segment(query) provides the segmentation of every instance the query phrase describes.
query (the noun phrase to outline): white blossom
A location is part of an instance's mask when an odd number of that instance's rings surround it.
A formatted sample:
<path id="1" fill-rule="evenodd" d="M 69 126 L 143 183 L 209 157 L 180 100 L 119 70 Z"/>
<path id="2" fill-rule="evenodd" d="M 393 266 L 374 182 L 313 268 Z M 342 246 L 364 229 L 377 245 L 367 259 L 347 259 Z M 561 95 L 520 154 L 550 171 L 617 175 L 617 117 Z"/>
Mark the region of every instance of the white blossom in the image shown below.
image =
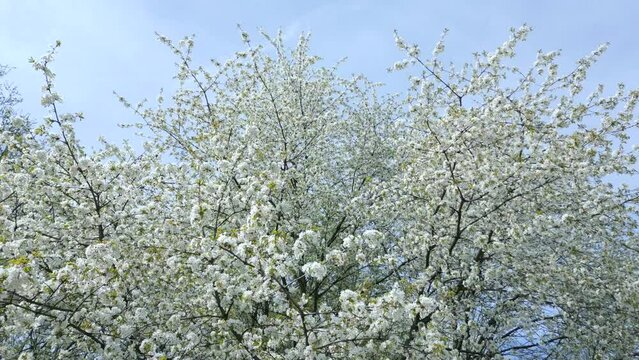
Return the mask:
<path id="1" fill-rule="evenodd" d="M 52 72 L 53 51 L 32 63 L 44 76 L 43 104 L 51 113 L 33 130 L 29 121 L 14 118 L 0 134 L 0 355 L 8 359 L 52 358 L 147 359 L 314 359 L 599 358 L 632 358 L 639 347 L 639 240 L 637 233 L 636 139 L 638 91 L 618 85 L 609 95 L 602 85 L 589 92 L 588 71 L 606 49 L 599 48 L 568 69 L 558 67 L 559 52 L 538 52 L 529 69 L 515 67 L 510 59 L 531 29 L 524 25 L 493 51 L 476 52 L 470 64 L 446 65 L 441 61 L 445 32 L 428 59 L 396 33 L 396 43 L 405 56 L 394 68 L 410 72 L 405 94 L 386 98 L 382 87 L 360 76 L 345 78 L 310 53 L 307 34 L 291 49 L 281 36 L 265 36 L 262 44 L 241 31 L 244 49 L 228 60 L 198 66 L 191 60 L 193 38 L 174 43 L 167 37 L 158 37 L 178 58 L 176 91 L 158 100 L 159 106 L 122 102 L 140 117 L 146 143 L 140 151 L 102 141 L 94 151 L 85 148 L 74 133 L 82 114 L 62 114 Z M 617 178 L 630 179 L 628 186 L 608 183 Z"/>
<path id="2" fill-rule="evenodd" d="M 307 263 L 302 266 L 302 271 L 307 275 L 313 278 L 320 279 L 324 278 L 327 274 L 327 270 L 325 266 L 317 262 L 309 262 L 311 263 Z"/>

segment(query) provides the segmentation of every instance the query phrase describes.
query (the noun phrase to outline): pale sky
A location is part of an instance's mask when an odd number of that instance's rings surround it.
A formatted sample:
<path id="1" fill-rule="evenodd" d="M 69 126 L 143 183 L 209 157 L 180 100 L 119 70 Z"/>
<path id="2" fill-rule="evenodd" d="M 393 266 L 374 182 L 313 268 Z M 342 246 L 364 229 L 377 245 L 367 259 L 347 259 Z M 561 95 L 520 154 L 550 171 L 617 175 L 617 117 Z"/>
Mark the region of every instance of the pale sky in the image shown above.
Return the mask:
<path id="1" fill-rule="evenodd" d="M 471 52 L 492 49 L 508 38 L 508 28 L 528 23 L 534 30 L 522 51 L 522 61 L 532 63 L 537 50 L 563 49 L 563 63 L 567 66 L 605 42 L 612 43 L 608 53 L 593 70 L 591 80 L 612 87 L 622 80 L 631 88 L 639 88 L 639 1 L 516 1 L 291 1 L 174 1 L 0 0 L 0 63 L 15 67 L 8 78 L 18 87 L 24 98 L 21 108 L 37 121 L 45 113 L 39 106 L 41 78 L 28 64 L 27 58 L 41 56 L 56 39 L 64 43 L 53 67 L 58 76 L 56 84 L 64 99 L 63 111 L 85 113 L 86 119 L 79 127 L 79 137 L 87 144 L 92 144 L 100 134 L 115 142 L 129 136 L 116 124 L 136 119 L 129 110 L 123 108 L 112 94 L 114 90 L 135 102 L 144 98 L 155 99 L 160 87 L 171 88 L 174 70 L 172 54 L 155 39 L 155 31 L 176 39 L 192 34 L 196 35 L 196 53 L 203 59 L 223 59 L 242 48 L 237 23 L 256 37 L 260 28 L 273 33 L 280 27 L 293 42 L 302 30 L 312 32 L 312 51 L 331 64 L 343 57 L 349 58 L 342 68 L 343 74 L 362 73 L 373 80 L 389 83 L 388 91 L 401 91 L 404 84 L 403 74 L 388 74 L 385 69 L 403 56 L 394 46 L 393 30 L 397 29 L 408 42 L 420 44 L 429 53 L 444 28 L 451 29 L 447 38 L 447 58 L 459 62 L 469 60 Z"/>

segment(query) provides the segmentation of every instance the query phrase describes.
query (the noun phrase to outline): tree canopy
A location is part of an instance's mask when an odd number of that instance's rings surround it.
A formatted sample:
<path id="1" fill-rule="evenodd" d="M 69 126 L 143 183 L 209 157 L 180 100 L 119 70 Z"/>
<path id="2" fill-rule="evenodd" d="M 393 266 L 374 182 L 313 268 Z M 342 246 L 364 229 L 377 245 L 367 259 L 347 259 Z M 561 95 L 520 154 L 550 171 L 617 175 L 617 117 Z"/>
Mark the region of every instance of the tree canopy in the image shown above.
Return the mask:
<path id="1" fill-rule="evenodd" d="M 557 67 L 558 52 L 539 52 L 528 70 L 517 68 L 510 62 L 530 28 L 513 29 L 509 39 L 495 50 L 475 53 L 471 63 L 452 65 L 442 62 L 443 38 L 428 55 L 396 35 L 396 43 L 406 56 L 392 70 L 408 72 L 405 94 L 384 96 L 383 88 L 362 76 L 342 77 L 337 67 L 325 67 L 309 50 L 309 37 L 303 34 L 294 48 L 285 47 L 281 36 L 264 35 L 258 44 L 242 31 L 243 48 L 229 60 L 200 66 L 192 60 L 193 40 L 188 37 L 178 43 L 159 37 L 176 55 L 178 89 L 169 96 L 161 94 L 155 104 L 121 102 L 139 115 L 144 141 L 143 151 L 102 141 L 100 149 L 88 152 L 75 136 L 74 127 L 83 114 L 63 112 L 51 65 L 58 44 L 32 65 L 44 75 L 42 103 L 51 115 L 32 127 L 16 114 L 10 122 L 24 131 L 2 131 L 0 142 L 6 149 L 0 159 L 0 358 L 177 359 L 483 359 L 581 359 L 626 358 L 639 356 L 639 243 L 637 235 L 637 187 L 610 184 L 612 176 L 635 176 L 636 152 L 629 135 L 638 126 L 636 110 L 639 92 L 620 85 L 610 94 L 601 86 L 586 94 L 583 85 L 589 68 L 605 52 L 603 45 L 566 72 Z"/>

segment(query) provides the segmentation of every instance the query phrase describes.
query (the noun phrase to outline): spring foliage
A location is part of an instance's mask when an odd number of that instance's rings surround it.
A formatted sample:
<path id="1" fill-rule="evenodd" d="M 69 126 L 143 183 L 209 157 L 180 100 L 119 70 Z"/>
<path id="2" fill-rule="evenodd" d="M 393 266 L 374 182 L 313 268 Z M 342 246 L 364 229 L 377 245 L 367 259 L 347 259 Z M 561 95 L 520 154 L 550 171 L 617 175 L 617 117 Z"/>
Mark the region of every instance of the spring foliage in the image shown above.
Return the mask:
<path id="1" fill-rule="evenodd" d="M 379 86 L 360 76 L 345 78 L 310 54 L 307 35 L 292 49 L 285 47 L 281 36 L 265 36 L 259 45 L 243 32 L 244 49 L 228 61 L 199 66 L 192 60 L 193 39 L 178 43 L 159 37 L 177 55 L 177 90 L 169 98 L 162 94 L 154 105 L 123 103 L 139 115 L 146 138 L 142 152 L 103 141 L 100 149 L 89 153 L 76 138 L 73 126 L 83 114 L 63 113 L 50 65 L 56 48 L 32 65 L 45 76 L 42 103 L 51 114 L 35 129 L 16 116 L 11 124 L 24 130 L 1 133 L 0 141 L 6 148 L 0 160 L 0 358 L 181 359 L 452 359 L 625 358 L 637 355 L 639 334 L 639 245 L 637 235 L 637 189 L 607 182 L 616 175 L 634 176 L 636 151 L 630 144 L 639 92 L 619 86 L 609 95 L 601 85 L 588 95 L 582 88 L 589 68 L 605 50 L 602 46 L 566 72 L 558 70 L 557 52 L 539 52 L 530 69 L 512 66 L 515 49 L 531 29 L 513 29 L 509 40 L 492 52 L 476 53 L 472 62 L 455 67 L 442 62 L 443 40 L 427 55 L 397 36 L 395 41 L 406 57 L 392 68 L 409 72 L 409 83 L 403 96 L 381 96 Z"/>

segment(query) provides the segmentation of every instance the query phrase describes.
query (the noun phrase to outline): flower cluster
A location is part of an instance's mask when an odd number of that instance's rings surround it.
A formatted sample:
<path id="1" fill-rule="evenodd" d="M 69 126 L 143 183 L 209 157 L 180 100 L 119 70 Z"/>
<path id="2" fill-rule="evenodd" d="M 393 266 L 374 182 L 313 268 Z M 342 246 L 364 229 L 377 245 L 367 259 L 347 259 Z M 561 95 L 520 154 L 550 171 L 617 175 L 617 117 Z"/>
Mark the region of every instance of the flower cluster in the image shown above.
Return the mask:
<path id="1" fill-rule="evenodd" d="M 200 67 L 192 59 L 193 39 L 187 38 L 178 43 L 159 37 L 178 58 L 178 88 L 169 102 L 161 95 L 156 106 L 123 102 L 140 116 L 146 139 L 142 152 L 107 143 L 90 152 L 77 141 L 74 124 L 82 114 L 64 114 L 53 86 L 52 52 L 33 64 L 45 77 L 42 102 L 52 113 L 34 130 L 18 117 L 10 123 L 24 131 L 3 131 L 0 140 L 0 358 L 195 359 L 447 359 L 628 358 L 636 355 L 639 344 L 639 240 L 637 236 L 637 188 L 607 183 L 614 175 L 635 176 L 637 149 L 630 144 L 630 132 L 638 126 L 636 111 L 639 93 L 620 86 L 610 95 L 600 86 L 589 96 L 581 96 L 588 69 L 604 51 L 603 47 L 578 62 L 574 70 L 562 75 L 556 64 L 557 52 L 540 53 L 530 69 L 523 71 L 508 64 L 530 29 L 524 26 L 493 52 L 477 52 L 472 62 L 453 69 L 438 60 L 444 49 L 444 35 L 427 60 L 417 47 L 396 36 L 397 45 L 407 56 L 394 68 L 410 72 L 406 98 L 379 96 L 378 86 L 361 77 L 341 78 L 336 69 L 318 66 L 319 57 L 311 55 L 306 34 L 292 50 L 283 45 L 282 34 L 258 44 L 242 31 L 245 48 L 230 60 Z"/>

